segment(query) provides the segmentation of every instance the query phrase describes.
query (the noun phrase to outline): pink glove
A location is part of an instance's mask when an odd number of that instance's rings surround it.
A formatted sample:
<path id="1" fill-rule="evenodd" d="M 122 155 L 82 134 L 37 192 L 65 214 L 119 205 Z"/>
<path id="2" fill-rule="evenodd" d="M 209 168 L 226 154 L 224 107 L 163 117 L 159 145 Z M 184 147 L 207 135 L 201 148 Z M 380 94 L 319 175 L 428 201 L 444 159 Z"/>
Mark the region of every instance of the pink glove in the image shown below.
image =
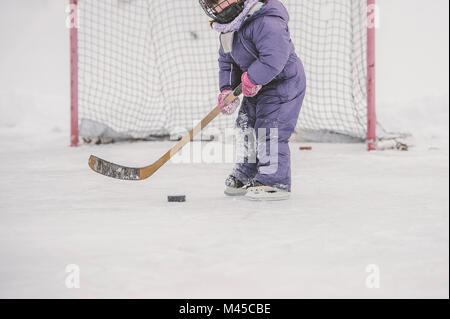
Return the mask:
<path id="1" fill-rule="evenodd" d="M 232 102 L 227 104 L 226 105 L 224 101 L 226 97 L 232 93 L 232 91 L 230 90 L 224 90 L 219 94 L 218 101 L 218 105 L 221 110 L 222 114 L 229 115 L 233 114 L 239 106 L 240 104 L 240 100 L 241 99 L 237 98 Z"/>
<path id="2" fill-rule="evenodd" d="M 256 96 L 261 89 L 262 87 L 261 85 L 257 85 L 253 84 L 248 76 L 248 74 L 246 71 L 242 76 L 242 91 L 244 96 L 248 97 L 252 97 Z"/>

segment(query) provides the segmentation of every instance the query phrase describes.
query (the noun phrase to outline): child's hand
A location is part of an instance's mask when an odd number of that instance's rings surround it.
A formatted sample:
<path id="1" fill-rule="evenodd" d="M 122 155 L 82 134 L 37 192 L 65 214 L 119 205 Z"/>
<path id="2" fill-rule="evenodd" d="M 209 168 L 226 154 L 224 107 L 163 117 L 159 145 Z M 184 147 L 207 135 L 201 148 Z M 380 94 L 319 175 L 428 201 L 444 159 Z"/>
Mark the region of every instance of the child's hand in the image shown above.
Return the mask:
<path id="1" fill-rule="evenodd" d="M 261 89 L 262 87 L 261 85 L 257 85 L 253 84 L 248 76 L 248 74 L 246 71 L 242 76 L 242 91 L 244 96 L 248 97 L 252 97 L 256 96 Z"/>
<path id="2" fill-rule="evenodd" d="M 237 98 L 232 102 L 227 104 L 224 103 L 225 98 L 233 92 L 230 90 L 224 90 L 219 94 L 218 101 L 218 105 L 221 110 L 222 114 L 226 115 L 230 115 L 233 114 L 240 104 L 240 100 L 241 99 Z"/>

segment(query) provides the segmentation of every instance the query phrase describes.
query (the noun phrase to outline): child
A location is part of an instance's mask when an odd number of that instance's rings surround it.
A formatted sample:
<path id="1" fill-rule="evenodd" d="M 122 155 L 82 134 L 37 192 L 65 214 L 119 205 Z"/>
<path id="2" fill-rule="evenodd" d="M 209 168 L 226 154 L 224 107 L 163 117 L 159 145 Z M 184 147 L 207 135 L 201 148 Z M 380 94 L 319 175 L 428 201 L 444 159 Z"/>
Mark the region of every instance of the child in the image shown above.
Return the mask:
<path id="1" fill-rule="evenodd" d="M 220 83 L 219 105 L 223 114 L 231 115 L 241 103 L 238 99 L 226 105 L 223 100 L 242 82 L 244 99 L 238 115 L 237 126 L 241 131 L 252 130 L 256 138 L 256 159 L 252 160 L 248 157 L 241 163 L 237 163 L 231 174 L 227 179 L 225 193 L 230 196 L 244 195 L 250 200 L 280 200 L 289 198 L 291 187 L 290 152 L 288 141 L 296 126 L 306 89 L 306 79 L 302 63 L 295 52 L 288 27 L 289 16 L 285 7 L 277 0 L 199 0 L 206 13 L 213 19 L 212 27 L 220 33 L 221 46 L 219 51 Z M 240 134 L 241 142 L 247 149 L 247 154 L 251 154 L 252 142 L 249 134 Z"/>

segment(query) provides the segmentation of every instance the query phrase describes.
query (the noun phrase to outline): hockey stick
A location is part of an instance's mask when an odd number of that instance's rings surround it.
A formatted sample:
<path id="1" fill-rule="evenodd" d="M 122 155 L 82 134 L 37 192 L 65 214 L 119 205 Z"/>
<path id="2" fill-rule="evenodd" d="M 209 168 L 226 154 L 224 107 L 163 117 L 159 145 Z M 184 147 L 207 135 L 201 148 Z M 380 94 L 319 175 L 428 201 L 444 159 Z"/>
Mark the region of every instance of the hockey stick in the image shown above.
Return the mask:
<path id="1" fill-rule="evenodd" d="M 140 168 L 132 168 L 119 165 L 109 162 L 92 155 L 89 159 L 89 165 L 92 170 L 98 173 L 108 177 L 124 180 L 143 180 L 150 177 L 166 163 L 187 144 L 215 118 L 219 115 L 221 111 L 218 105 L 195 127 L 174 146 L 158 160 L 154 163 L 152 165 Z M 229 103 L 236 99 L 242 92 L 242 86 L 241 84 L 225 99 L 224 103 Z"/>

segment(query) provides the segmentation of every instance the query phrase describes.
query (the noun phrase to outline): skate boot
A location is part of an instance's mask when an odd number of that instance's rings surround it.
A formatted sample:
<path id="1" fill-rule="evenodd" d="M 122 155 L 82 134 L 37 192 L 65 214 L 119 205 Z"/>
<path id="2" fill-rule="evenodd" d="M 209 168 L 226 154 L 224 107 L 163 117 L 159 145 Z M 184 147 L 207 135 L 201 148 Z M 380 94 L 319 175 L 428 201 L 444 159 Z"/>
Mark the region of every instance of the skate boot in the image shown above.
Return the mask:
<path id="1" fill-rule="evenodd" d="M 246 191 L 245 198 L 249 200 L 258 201 L 276 201 L 287 200 L 290 196 L 290 192 L 287 191 L 280 188 L 269 186 L 264 185 L 257 180 L 253 180 L 245 187 Z"/>
<path id="2" fill-rule="evenodd" d="M 236 178 L 231 175 L 226 179 L 225 186 L 226 184 L 225 193 L 228 196 L 243 196 L 245 195 L 247 191 L 246 189 L 246 185 Z"/>

